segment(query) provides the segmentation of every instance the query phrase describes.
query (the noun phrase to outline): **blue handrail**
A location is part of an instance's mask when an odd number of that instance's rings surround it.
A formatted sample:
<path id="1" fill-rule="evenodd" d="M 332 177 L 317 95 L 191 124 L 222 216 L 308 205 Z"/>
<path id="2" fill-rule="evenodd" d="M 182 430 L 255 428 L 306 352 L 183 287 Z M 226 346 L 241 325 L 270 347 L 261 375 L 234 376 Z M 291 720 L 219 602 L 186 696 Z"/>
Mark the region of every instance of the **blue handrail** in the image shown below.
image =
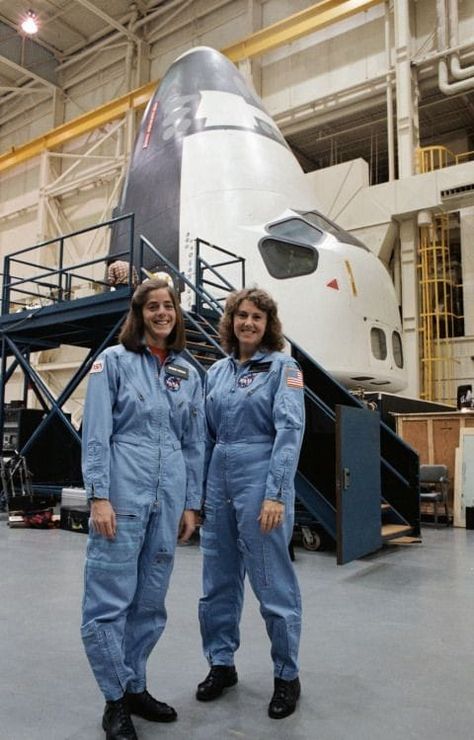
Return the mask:
<path id="1" fill-rule="evenodd" d="M 134 231 L 134 213 L 116 217 L 92 226 L 83 228 L 69 234 L 47 240 L 33 246 L 24 248 L 8 255 L 4 258 L 2 298 L 1 304 L 2 314 L 9 314 L 12 301 L 11 297 L 14 292 L 39 298 L 45 297 L 58 303 L 69 296 L 73 277 L 79 280 L 87 281 L 99 285 L 105 285 L 105 282 L 83 274 L 79 274 L 77 270 L 87 268 L 102 262 L 106 264 L 111 260 L 109 255 L 64 267 L 65 251 L 65 240 L 94 231 L 104 227 L 110 227 L 119 222 L 126 221 L 129 226 L 129 248 L 121 253 L 114 256 L 114 260 L 122 256 L 126 258 L 130 266 L 129 284 L 132 285 L 132 279 L 134 251 L 133 241 Z M 35 253 L 42 248 L 56 244 L 59 245 L 59 254 L 56 266 L 51 267 L 19 258 L 19 255 Z M 32 277 L 20 278 L 12 275 L 12 265 L 31 267 L 41 271 Z M 27 289 L 26 286 L 33 286 L 37 288 L 48 288 L 51 292 L 46 296 L 39 290 Z M 55 279 L 51 282 L 42 282 L 46 279 Z"/>

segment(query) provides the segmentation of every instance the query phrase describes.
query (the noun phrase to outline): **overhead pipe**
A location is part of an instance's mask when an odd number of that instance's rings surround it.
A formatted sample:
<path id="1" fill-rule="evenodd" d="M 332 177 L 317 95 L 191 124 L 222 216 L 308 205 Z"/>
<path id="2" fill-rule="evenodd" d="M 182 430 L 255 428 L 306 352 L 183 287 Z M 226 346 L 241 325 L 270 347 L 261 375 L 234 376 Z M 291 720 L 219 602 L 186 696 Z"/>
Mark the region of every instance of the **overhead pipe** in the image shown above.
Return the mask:
<path id="1" fill-rule="evenodd" d="M 454 48 L 458 46 L 459 40 L 459 25 L 458 0 L 449 0 L 448 18 L 450 34 L 450 48 Z M 461 80 L 466 79 L 474 75 L 474 65 L 472 65 L 462 68 L 460 62 L 458 54 L 453 53 L 450 58 L 450 74 L 457 80 Z"/>
<path id="2" fill-rule="evenodd" d="M 463 92 L 465 92 L 474 88 L 474 77 L 460 81 L 449 83 L 448 78 L 448 66 L 446 61 L 442 59 L 439 61 L 438 70 L 438 86 L 442 93 L 446 95 L 451 95 Z"/>
<path id="3" fill-rule="evenodd" d="M 465 79 L 474 76 L 474 65 L 462 68 L 460 62 L 458 55 L 453 53 L 450 59 L 450 72 L 453 77 L 458 80 Z"/>
<path id="4" fill-rule="evenodd" d="M 449 82 L 448 71 L 448 64 L 445 58 L 441 58 L 438 63 L 438 85 L 441 92 L 446 95 L 452 95 L 464 92 L 474 88 L 474 76 L 469 74 L 467 79 L 463 79 L 456 82 Z M 447 32 L 447 23 L 446 0 L 437 0 L 437 29 L 439 50 L 446 53 L 447 58 L 449 55 Z M 454 38 L 454 34 L 457 34 L 457 27 L 458 17 L 456 4 L 454 15 L 455 27 L 453 21 L 451 24 L 451 36 L 450 41 Z M 450 0 L 450 11 L 454 8 L 453 0 Z"/>

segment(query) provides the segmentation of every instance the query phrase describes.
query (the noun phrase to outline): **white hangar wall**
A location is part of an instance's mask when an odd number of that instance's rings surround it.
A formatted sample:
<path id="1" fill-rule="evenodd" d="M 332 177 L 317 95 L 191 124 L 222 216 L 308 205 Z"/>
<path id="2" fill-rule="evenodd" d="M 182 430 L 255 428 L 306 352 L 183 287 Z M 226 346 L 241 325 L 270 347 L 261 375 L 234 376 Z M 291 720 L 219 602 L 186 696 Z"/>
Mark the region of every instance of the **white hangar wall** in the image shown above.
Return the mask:
<path id="1" fill-rule="evenodd" d="M 336 152 L 330 167 L 300 158 L 314 183 L 315 193 L 333 217 L 368 243 L 390 268 L 399 295 L 407 340 L 407 358 L 410 370 L 410 393 L 416 395 L 420 389 L 419 373 L 418 310 L 416 292 L 417 209 L 401 210 L 396 198 L 412 184 L 414 193 L 425 187 L 432 196 L 428 207 L 434 212 L 448 208 L 440 199 L 435 177 L 416 180 L 414 147 L 417 143 L 417 87 L 412 85 L 399 59 L 404 55 L 418 72 L 417 84 L 424 88 L 437 87 L 438 76 L 436 0 L 421 0 L 396 3 L 398 9 L 406 4 L 411 35 L 403 40 L 394 23 L 393 4 L 383 3 L 238 65 L 254 85 L 290 143 L 304 131 L 311 138 L 325 137 L 337 121 L 386 104 L 388 78 L 400 112 L 409 101 L 411 128 L 407 134 L 400 120 L 393 119 L 395 139 L 399 138 L 398 167 L 403 179 L 371 186 L 372 174 L 364 160 L 339 163 Z M 216 0 L 196 0 L 181 9 L 177 7 L 137 30 L 143 41 L 134 44 L 118 32 L 93 44 L 94 52 L 84 49 L 59 66 L 60 91 L 17 95 L 0 105 L 0 155 L 91 111 L 163 75 L 172 61 L 191 46 L 210 45 L 220 49 L 312 5 L 301 0 Z M 69 141 L 53 152 L 46 151 L 0 174 L 0 252 L 2 257 L 18 249 L 111 217 L 140 115 L 132 110 L 125 116 Z M 474 236 L 472 211 L 461 202 L 460 215 L 463 259 L 466 337 L 454 342 L 454 351 L 467 358 L 474 354 L 472 317 L 474 313 L 474 268 L 468 247 Z M 66 366 L 79 360 L 69 347 L 55 352 L 40 353 L 36 361 L 53 377 L 63 378 Z M 474 0 L 459 0 L 458 44 L 465 51 L 474 37 Z M 106 238 L 92 242 L 80 237 L 70 247 L 70 259 L 106 252 Z M 440 141 L 459 153 L 470 144 L 462 134 Z M 465 358 L 453 380 L 470 378 L 474 371 Z M 464 183 L 469 177 L 454 166 L 449 181 Z M 463 64 L 474 62 L 472 48 Z"/>

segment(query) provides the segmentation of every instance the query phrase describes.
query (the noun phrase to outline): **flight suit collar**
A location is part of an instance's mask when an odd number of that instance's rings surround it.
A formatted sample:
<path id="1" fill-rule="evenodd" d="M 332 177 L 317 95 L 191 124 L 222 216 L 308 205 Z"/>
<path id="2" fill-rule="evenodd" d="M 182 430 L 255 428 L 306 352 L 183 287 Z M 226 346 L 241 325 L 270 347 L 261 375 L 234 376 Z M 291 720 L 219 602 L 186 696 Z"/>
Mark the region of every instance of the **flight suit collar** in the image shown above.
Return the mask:
<path id="1" fill-rule="evenodd" d="M 258 349 L 248 360 L 247 359 L 244 363 L 240 363 L 234 352 L 231 354 L 230 358 L 235 368 L 241 367 L 245 367 L 252 363 L 255 363 L 268 358 L 271 353 L 265 350 Z"/>

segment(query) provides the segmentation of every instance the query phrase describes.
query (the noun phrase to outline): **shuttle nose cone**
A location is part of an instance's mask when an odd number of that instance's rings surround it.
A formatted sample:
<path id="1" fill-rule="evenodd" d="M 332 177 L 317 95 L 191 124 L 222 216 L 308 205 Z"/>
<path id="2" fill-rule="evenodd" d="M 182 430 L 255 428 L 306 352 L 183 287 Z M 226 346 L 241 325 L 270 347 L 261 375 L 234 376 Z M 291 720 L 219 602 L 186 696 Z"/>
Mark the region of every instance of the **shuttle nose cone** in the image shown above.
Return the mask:
<path id="1" fill-rule="evenodd" d="M 226 129 L 249 131 L 271 139 L 288 148 L 279 130 L 265 111 L 259 97 L 248 88 L 243 78 L 232 62 L 216 50 L 208 47 L 197 47 L 183 54 L 169 68 L 146 109 L 135 144 L 117 214 L 135 213 L 134 262 L 138 264 L 140 234 L 144 236 L 162 252 L 173 265 L 179 266 L 179 239 L 180 205 L 183 148 L 185 138 L 199 132 L 213 132 Z M 128 224 L 122 223 L 113 228 L 109 253 L 112 257 L 129 249 Z M 148 246 L 144 252 L 144 268 L 153 271 L 168 268 Z M 212 137 L 207 145 L 212 149 Z"/>

